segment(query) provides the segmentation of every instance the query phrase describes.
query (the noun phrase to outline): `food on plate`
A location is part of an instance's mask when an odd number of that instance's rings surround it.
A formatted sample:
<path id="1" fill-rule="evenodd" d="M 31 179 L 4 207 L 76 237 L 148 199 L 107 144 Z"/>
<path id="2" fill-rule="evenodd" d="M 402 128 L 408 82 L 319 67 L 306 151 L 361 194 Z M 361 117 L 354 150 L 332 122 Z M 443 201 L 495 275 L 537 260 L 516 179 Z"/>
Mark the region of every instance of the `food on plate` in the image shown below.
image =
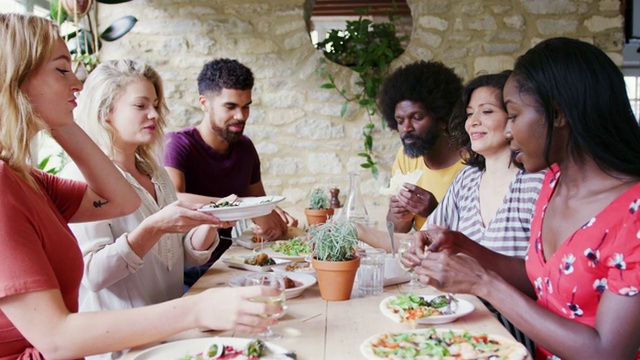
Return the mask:
<path id="1" fill-rule="evenodd" d="M 425 317 L 437 315 L 443 315 L 443 310 L 450 304 L 446 296 L 436 296 L 430 301 L 423 297 L 412 293 L 404 295 L 398 295 L 391 299 L 387 304 L 388 308 L 400 316 L 402 322 L 407 322 L 412 328 L 416 327 L 418 319 Z M 453 301 L 458 301 L 454 299 Z"/>
<path id="2" fill-rule="evenodd" d="M 306 261 L 293 261 L 285 265 L 284 270 L 290 272 L 308 272 L 312 271 L 311 265 L 312 264 Z"/>
<path id="3" fill-rule="evenodd" d="M 251 242 L 254 243 L 260 243 L 264 241 L 264 238 L 262 236 L 255 234 L 251 236 Z"/>
<path id="4" fill-rule="evenodd" d="M 285 289 L 290 289 L 298 287 L 303 285 L 301 282 L 294 280 L 286 276 L 284 278 Z"/>
<path id="5" fill-rule="evenodd" d="M 523 360 L 527 358 L 528 354 L 524 346 L 517 342 L 493 335 L 471 333 L 463 330 L 429 329 L 402 332 L 388 333 L 380 335 L 367 342 L 369 349 L 376 357 L 384 359 L 413 359 L 417 358 L 432 359 L 457 359 L 478 360 L 482 359 L 503 360 Z"/>
<path id="6" fill-rule="evenodd" d="M 389 187 L 381 187 L 379 191 L 381 195 L 393 196 L 397 195 L 401 188 L 403 183 L 416 184 L 422 175 L 423 171 L 419 169 L 409 173 L 403 174 L 398 168 L 390 181 Z"/>
<path id="7" fill-rule="evenodd" d="M 227 345 L 216 343 L 209 345 L 204 351 L 194 355 L 188 354 L 178 359 L 179 360 L 208 360 L 212 359 L 221 360 L 229 359 L 242 360 L 257 360 L 264 356 L 269 355 L 264 342 L 259 339 L 250 342 L 242 349 L 237 349 L 230 345 Z"/>
<path id="8" fill-rule="evenodd" d="M 236 201 L 238 200 L 238 196 L 234 194 L 233 194 L 226 197 L 220 199 L 214 203 L 209 204 L 202 207 L 203 208 L 209 208 L 207 209 L 216 208 L 220 208 L 238 206 L 240 202 Z"/>
<path id="9" fill-rule="evenodd" d="M 289 256 L 301 256 L 308 255 L 310 252 L 309 244 L 307 241 L 296 238 L 295 239 L 278 241 L 270 245 L 270 248 L 276 252 Z"/>
<path id="10" fill-rule="evenodd" d="M 274 265 L 276 264 L 275 260 L 268 256 L 267 254 L 263 253 L 259 253 L 255 255 L 244 259 L 244 263 L 249 265 L 260 266 L 267 266 Z"/>

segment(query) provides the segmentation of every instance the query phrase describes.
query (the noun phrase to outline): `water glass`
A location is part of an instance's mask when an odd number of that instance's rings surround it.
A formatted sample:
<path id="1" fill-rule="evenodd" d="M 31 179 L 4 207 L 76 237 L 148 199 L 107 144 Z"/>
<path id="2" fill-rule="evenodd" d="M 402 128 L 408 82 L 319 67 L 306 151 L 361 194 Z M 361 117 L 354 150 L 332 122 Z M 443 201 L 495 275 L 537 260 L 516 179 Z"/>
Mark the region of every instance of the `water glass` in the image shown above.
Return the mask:
<path id="1" fill-rule="evenodd" d="M 358 249 L 357 254 L 360 258 L 360 265 L 357 272 L 357 279 L 359 292 L 363 295 L 377 295 L 383 293 L 386 251 L 384 249 L 368 247 L 370 248 Z"/>

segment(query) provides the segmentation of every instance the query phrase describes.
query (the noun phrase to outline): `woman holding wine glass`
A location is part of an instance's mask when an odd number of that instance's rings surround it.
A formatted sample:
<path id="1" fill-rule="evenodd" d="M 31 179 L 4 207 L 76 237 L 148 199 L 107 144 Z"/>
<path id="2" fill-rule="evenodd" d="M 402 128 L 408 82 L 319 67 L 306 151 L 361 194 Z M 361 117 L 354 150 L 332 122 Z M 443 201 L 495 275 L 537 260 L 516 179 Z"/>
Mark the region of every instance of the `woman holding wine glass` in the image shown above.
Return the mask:
<path id="1" fill-rule="evenodd" d="M 419 282 L 418 278 L 413 270 L 413 267 L 407 266 L 401 261 L 403 257 L 404 253 L 410 250 L 412 246 L 412 237 L 405 237 L 400 239 L 399 238 L 398 249 L 398 257 L 397 259 L 402 269 L 406 271 L 410 274 L 410 282 L 405 284 L 401 285 L 400 289 L 402 290 L 411 291 L 425 287 L 425 285 Z"/>
<path id="2" fill-rule="evenodd" d="M 257 273 L 253 274 L 250 274 L 245 277 L 245 286 L 265 286 L 276 289 L 279 292 L 275 295 L 269 296 L 260 296 L 249 299 L 254 302 L 263 303 L 268 305 L 281 307 L 282 311 L 262 314 L 257 316 L 265 318 L 278 318 L 283 315 L 286 308 L 285 305 L 286 300 L 285 293 L 285 285 L 283 276 L 273 273 Z M 282 335 L 273 331 L 270 326 L 268 326 L 264 332 L 256 334 L 257 337 L 264 340 L 276 340 L 282 338 Z"/>

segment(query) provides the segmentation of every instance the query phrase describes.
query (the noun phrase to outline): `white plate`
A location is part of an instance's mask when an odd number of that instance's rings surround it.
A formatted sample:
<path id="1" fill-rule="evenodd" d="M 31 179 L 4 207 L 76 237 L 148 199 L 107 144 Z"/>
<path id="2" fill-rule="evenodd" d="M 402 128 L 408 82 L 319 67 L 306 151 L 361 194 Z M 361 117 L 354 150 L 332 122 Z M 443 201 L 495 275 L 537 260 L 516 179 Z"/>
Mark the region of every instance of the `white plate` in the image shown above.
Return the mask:
<path id="1" fill-rule="evenodd" d="M 417 319 L 417 324 L 442 324 L 452 322 L 461 317 L 471 313 L 474 309 L 474 305 L 466 300 L 454 297 L 458 302 L 458 307 L 455 313 L 450 315 L 433 315 Z M 391 300 L 396 298 L 392 296 L 382 300 L 379 306 L 380 309 L 383 314 L 396 322 L 401 323 L 402 319 L 400 315 L 393 312 L 393 311 L 388 305 Z M 419 295 L 423 298 L 429 300 L 433 299 L 436 295 Z"/>
<path id="2" fill-rule="evenodd" d="M 286 276 L 295 281 L 301 283 L 301 285 L 294 288 L 286 289 L 285 294 L 286 299 L 294 298 L 300 296 L 304 290 L 316 283 L 317 279 L 313 276 L 305 274 L 287 273 Z M 232 287 L 238 287 L 243 285 L 246 275 L 238 275 L 229 280 L 228 284 Z"/>
<path id="3" fill-rule="evenodd" d="M 309 266 L 308 267 L 298 268 L 292 271 L 288 271 L 286 270 L 287 266 L 291 265 L 291 263 L 284 264 L 278 265 L 274 265 L 272 266 L 272 270 L 277 273 L 280 273 L 288 276 L 290 274 L 307 274 L 315 276 L 315 271 L 309 261 L 304 261 L 296 260 L 301 263 L 305 262 L 309 264 Z"/>
<path id="4" fill-rule="evenodd" d="M 149 360 L 168 359 L 166 360 L 180 359 L 188 354 L 194 355 L 203 351 L 209 346 L 217 342 L 224 345 L 229 345 L 235 348 L 243 348 L 251 341 L 256 339 L 221 337 L 214 337 L 212 338 L 202 338 L 182 340 L 158 345 L 148 349 L 134 356 L 131 360 Z M 271 353 L 276 354 L 286 353 L 288 351 L 280 346 L 267 342 L 265 342 L 267 348 Z M 274 357 L 267 356 L 259 358 L 262 360 L 267 360 Z"/>
<path id="5" fill-rule="evenodd" d="M 277 252 L 269 247 L 265 243 L 265 247 L 261 252 L 259 248 L 255 248 L 253 251 L 256 253 L 262 252 L 268 255 L 273 258 L 285 259 L 290 260 L 303 260 L 310 254 L 301 254 L 297 256 L 291 256 L 283 254 L 284 253 Z"/>
<path id="6" fill-rule="evenodd" d="M 222 221 L 233 221 L 252 218 L 269 214 L 275 208 L 276 204 L 284 200 L 284 196 L 264 196 L 260 197 L 246 197 L 238 199 L 239 203 L 235 206 L 216 208 L 211 205 L 206 205 L 198 209 L 198 211 L 207 212 L 211 213 Z"/>
<path id="7" fill-rule="evenodd" d="M 510 351 L 509 354 L 504 357 L 513 360 L 531 360 L 531 358 L 524 346 L 514 340 L 502 336 L 477 332 L 468 332 L 471 336 L 478 335 L 486 335 L 490 340 L 494 340 L 508 347 Z M 387 359 L 387 357 L 382 357 L 376 356 L 373 347 L 380 337 L 389 333 L 382 333 L 372 336 L 363 342 L 360 347 L 361 352 L 366 359 L 373 360 Z M 428 333 L 424 336 L 428 336 L 432 330 L 435 330 L 437 334 L 452 332 L 458 334 L 464 333 L 466 331 L 457 329 L 425 328 L 425 329 L 391 332 L 389 334 L 397 334 L 401 333 L 405 334 L 416 333 Z"/>
<path id="8" fill-rule="evenodd" d="M 243 236 L 245 235 L 234 238 L 232 238 L 232 241 L 238 245 L 252 250 L 256 248 L 259 248 L 262 244 L 262 242 L 253 242 L 252 240 L 252 236 Z M 265 241 L 264 246 L 265 248 L 269 247 L 270 243 Z"/>
<path id="9" fill-rule="evenodd" d="M 226 258 L 221 261 L 226 264 L 230 267 L 251 271 L 258 272 L 270 272 L 273 265 L 262 266 L 245 264 L 244 259 L 252 257 L 252 255 L 247 256 L 235 256 L 230 258 Z M 290 262 L 287 260 L 273 258 L 277 266 L 279 264 L 284 264 Z"/>

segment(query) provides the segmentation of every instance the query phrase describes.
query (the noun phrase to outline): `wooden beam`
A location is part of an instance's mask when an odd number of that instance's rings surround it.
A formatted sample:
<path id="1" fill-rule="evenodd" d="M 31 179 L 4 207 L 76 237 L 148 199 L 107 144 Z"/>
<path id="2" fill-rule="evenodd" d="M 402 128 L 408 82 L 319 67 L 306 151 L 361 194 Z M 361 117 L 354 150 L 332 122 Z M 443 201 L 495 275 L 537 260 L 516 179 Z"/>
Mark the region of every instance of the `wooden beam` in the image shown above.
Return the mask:
<path id="1" fill-rule="evenodd" d="M 358 15 L 360 14 L 354 11 L 355 8 L 371 8 L 369 14 L 375 16 L 386 15 L 386 11 L 393 11 L 392 0 L 350 0 L 346 1 L 334 0 L 317 0 L 312 11 L 312 16 L 349 16 Z M 397 15 L 410 15 L 410 9 L 405 0 L 399 0 L 395 2 L 397 6 L 395 13 Z"/>

